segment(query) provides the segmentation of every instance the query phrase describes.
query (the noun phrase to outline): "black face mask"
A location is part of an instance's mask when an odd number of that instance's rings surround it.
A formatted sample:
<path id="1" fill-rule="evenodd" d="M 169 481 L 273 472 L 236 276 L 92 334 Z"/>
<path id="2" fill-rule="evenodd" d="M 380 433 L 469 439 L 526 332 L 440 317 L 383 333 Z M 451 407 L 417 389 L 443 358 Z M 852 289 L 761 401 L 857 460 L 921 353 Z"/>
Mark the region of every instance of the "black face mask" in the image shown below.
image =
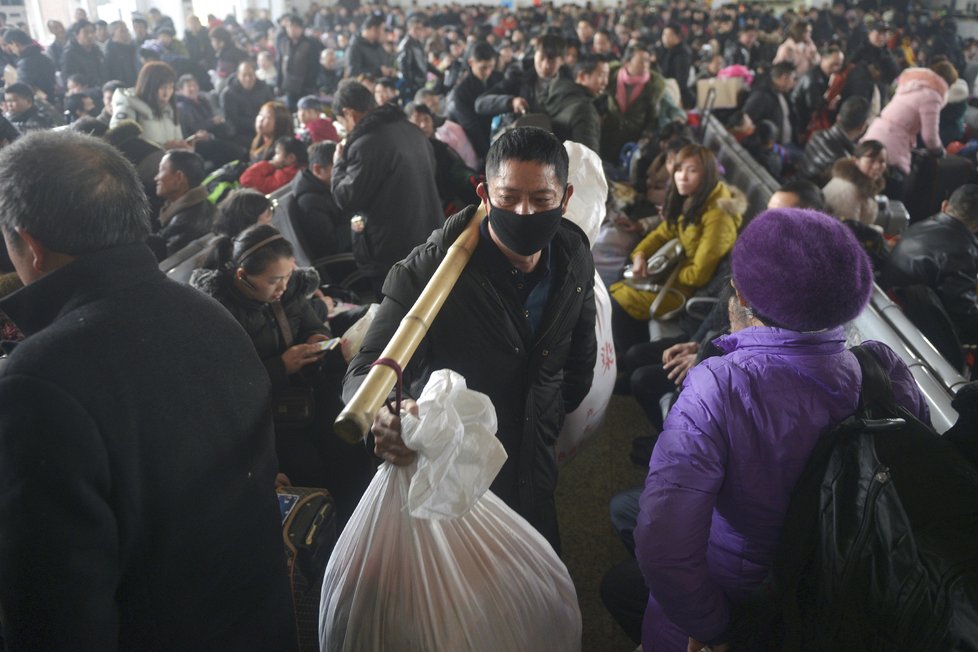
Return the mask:
<path id="1" fill-rule="evenodd" d="M 522 215 L 494 206 L 490 203 L 488 218 L 494 233 L 507 248 L 522 256 L 529 256 L 542 250 L 550 243 L 558 229 L 562 218 L 562 205 L 564 200 L 562 196 L 560 204 L 552 209 L 527 215 Z"/>

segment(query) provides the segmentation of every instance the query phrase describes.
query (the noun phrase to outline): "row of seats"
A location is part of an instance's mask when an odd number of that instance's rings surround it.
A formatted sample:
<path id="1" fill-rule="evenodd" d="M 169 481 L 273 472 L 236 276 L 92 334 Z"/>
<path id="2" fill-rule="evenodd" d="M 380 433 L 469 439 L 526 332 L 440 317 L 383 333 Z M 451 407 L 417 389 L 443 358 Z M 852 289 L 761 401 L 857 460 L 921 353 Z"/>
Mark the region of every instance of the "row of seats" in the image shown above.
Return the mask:
<path id="1" fill-rule="evenodd" d="M 349 253 L 339 254 L 313 260 L 308 253 L 309 249 L 300 233 L 296 228 L 295 213 L 296 209 L 291 185 L 287 185 L 268 196 L 276 206 L 273 214 L 272 223 L 294 247 L 296 263 L 298 267 L 314 267 L 320 272 L 323 282 L 348 290 L 364 290 L 362 275 L 358 272 L 353 255 Z M 195 240 L 160 263 L 158 267 L 172 279 L 181 283 L 188 283 L 193 270 L 200 266 L 203 258 L 216 236 L 210 233 Z"/>
<path id="2" fill-rule="evenodd" d="M 933 425 L 938 432 L 944 432 L 956 422 L 958 414 L 951 406 L 951 399 L 960 386 L 968 382 L 937 350 L 906 317 L 901 309 L 876 285 L 869 306 L 852 324 L 859 340 L 878 340 L 890 346 L 908 366 L 930 407 Z M 714 116 L 706 115 L 702 143 L 713 151 L 725 169 L 727 179 L 746 193 L 750 202 L 745 221 L 764 210 L 770 197 L 779 187 L 771 175 L 754 161 L 744 148 L 734 139 Z"/>

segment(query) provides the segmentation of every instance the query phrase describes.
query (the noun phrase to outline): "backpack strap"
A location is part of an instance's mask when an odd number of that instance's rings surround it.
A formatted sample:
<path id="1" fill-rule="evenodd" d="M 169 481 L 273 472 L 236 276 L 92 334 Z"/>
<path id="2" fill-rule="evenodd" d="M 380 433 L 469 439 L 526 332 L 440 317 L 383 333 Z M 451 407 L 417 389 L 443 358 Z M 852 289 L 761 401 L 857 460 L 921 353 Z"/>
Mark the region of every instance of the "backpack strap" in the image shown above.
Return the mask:
<path id="1" fill-rule="evenodd" d="M 888 376 L 881 366 L 879 359 L 871 350 L 862 346 L 854 346 L 850 350 L 856 357 L 862 373 L 862 385 L 857 416 L 864 419 L 882 418 L 898 416 L 899 412 L 892 385 Z"/>

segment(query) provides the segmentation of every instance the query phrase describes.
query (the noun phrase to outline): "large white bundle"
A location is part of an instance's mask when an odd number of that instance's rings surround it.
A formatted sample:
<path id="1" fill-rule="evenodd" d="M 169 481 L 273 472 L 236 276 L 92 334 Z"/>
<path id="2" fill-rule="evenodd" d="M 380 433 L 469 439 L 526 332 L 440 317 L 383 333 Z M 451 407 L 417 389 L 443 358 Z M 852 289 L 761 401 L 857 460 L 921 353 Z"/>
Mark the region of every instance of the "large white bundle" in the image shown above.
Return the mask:
<path id="1" fill-rule="evenodd" d="M 598 350 L 594 368 L 591 389 L 578 407 L 566 415 L 555 446 L 558 463 L 565 463 L 574 457 L 588 441 L 596 435 L 602 424 L 614 387 L 617 371 L 617 365 L 611 326 L 611 297 L 596 271 L 594 290 L 596 309 L 595 331 Z M 597 240 L 600 226 L 605 218 L 608 187 L 599 156 L 588 147 L 569 141 L 564 145 L 569 157 L 569 180 L 574 189 L 565 217 L 579 226 L 586 234 L 592 247 Z"/>
<path id="2" fill-rule="evenodd" d="M 419 401 L 420 420 L 404 416 L 404 442 L 418 453 L 418 461 L 407 468 L 382 464 L 335 547 L 324 577 L 320 618 L 321 649 L 333 652 L 457 652 L 470 651 L 503 652 L 580 649 L 581 621 L 575 590 L 566 568 L 544 538 L 487 489 L 506 457 L 495 435 L 497 417 L 487 396 L 467 389 L 462 376 L 444 369 L 434 372 Z"/>

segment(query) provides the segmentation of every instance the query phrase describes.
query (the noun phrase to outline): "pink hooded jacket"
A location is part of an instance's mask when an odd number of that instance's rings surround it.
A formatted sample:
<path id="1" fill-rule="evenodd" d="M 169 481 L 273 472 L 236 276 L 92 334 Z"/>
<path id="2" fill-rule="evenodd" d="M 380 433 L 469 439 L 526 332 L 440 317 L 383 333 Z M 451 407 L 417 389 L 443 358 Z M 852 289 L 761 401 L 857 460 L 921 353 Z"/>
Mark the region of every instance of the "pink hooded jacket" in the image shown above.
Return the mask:
<path id="1" fill-rule="evenodd" d="M 948 84 L 936 73 L 926 68 L 909 68 L 899 76 L 896 93 L 867 131 L 862 140 L 877 140 L 883 143 L 887 150 L 888 164 L 908 175 L 911 164 L 911 151 L 916 145 L 917 135 L 921 137 L 925 146 L 930 149 L 940 149 L 942 145 L 939 135 L 939 124 L 940 112 L 947 100 Z"/>

